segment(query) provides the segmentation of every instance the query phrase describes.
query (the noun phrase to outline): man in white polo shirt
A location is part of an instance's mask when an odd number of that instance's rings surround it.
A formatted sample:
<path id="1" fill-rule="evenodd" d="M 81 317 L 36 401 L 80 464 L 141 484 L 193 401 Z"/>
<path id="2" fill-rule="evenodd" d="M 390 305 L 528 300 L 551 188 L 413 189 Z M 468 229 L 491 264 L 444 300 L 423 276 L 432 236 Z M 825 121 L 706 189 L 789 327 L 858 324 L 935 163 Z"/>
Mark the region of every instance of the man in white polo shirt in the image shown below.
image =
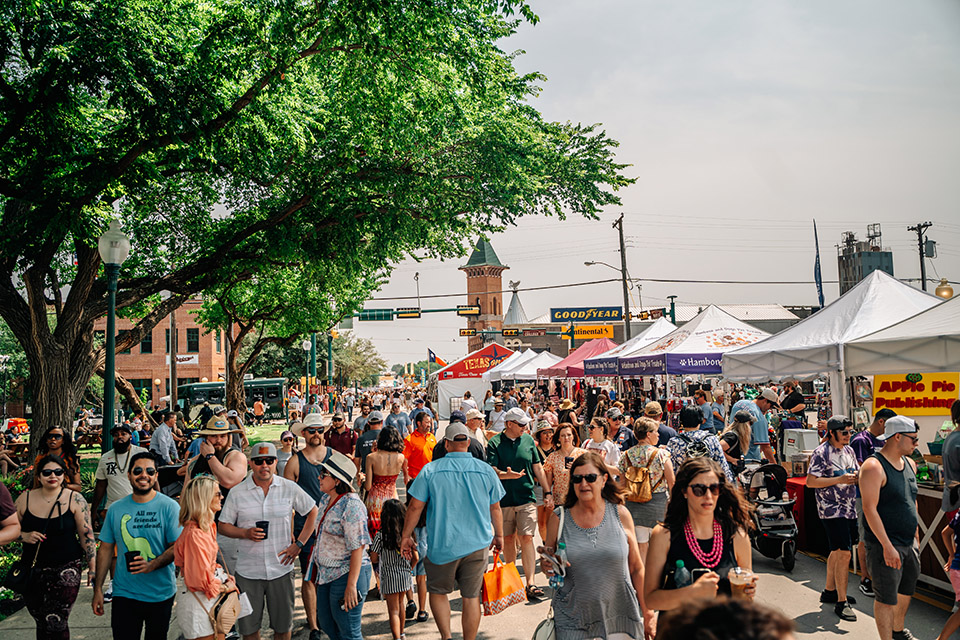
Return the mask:
<path id="1" fill-rule="evenodd" d="M 315 501 L 296 483 L 276 475 L 277 451 L 272 442 L 254 444 L 250 454 L 251 474 L 229 493 L 221 511 L 218 529 L 220 534 L 239 539 L 239 555 L 236 565 L 236 582 L 241 591 L 249 596 L 253 609 L 253 613 L 238 620 L 238 629 L 245 640 L 258 640 L 265 600 L 274 636 L 277 640 L 290 640 L 293 624 L 293 611 L 295 600 L 293 564 L 314 528 L 318 509 Z M 298 539 L 291 537 L 293 511 L 307 518 Z"/>

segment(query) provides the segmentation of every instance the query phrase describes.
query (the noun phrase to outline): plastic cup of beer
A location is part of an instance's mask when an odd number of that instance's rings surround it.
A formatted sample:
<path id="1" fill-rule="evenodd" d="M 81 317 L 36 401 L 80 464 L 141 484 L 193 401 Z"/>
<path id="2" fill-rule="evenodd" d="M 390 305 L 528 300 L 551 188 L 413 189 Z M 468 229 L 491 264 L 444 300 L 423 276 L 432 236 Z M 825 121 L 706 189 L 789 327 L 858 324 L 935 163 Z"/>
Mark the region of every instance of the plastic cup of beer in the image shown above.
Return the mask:
<path id="1" fill-rule="evenodd" d="M 731 586 L 731 594 L 734 599 L 747 600 L 752 600 L 752 596 L 747 594 L 747 589 L 754 581 L 754 574 L 749 570 L 739 567 L 734 567 L 729 570 L 728 575 Z"/>

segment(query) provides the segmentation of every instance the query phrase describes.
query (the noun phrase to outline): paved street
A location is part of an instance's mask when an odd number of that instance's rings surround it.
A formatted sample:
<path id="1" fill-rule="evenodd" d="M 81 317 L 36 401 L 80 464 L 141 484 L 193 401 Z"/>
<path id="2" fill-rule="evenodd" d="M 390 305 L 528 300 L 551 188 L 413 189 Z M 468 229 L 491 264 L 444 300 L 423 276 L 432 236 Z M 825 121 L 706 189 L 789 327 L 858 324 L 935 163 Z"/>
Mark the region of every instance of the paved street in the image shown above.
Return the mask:
<path id="1" fill-rule="evenodd" d="M 760 575 L 758 601 L 780 609 L 797 623 L 798 638 L 824 638 L 839 635 L 860 639 L 875 638 L 876 632 L 872 617 L 872 599 L 860 597 L 855 607 L 859 616 L 857 622 L 840 622 L 828 606 L 820 606 L 818 600 L 825 573 L 824 565 L 819 560 L 800 555 L 793 574 L 787 575 L 779 564 L 755 554 L 755 569 Z M 479 637 L 494 640 L 529 640 L 537 624 L 548 614 L 549 601 L 515 606 L 498 616 L 483 618 Z M 75 640 L 105 640 L 110 638 L 109 619 L 93 617 L 90 607 L 92 589 L 84 587 L 71 616 L 71 637 Z M 907 625 L 918 639 L 935 638 L 949 614 L 947 610 L 915 599 L 908 614 Z M 364 605 L 364 636 L 370 638 L 390 638 L 385 601 L 372 601 Z M 0 623 L 0 636 L 5 640 L 34 640 L 36 627 L 25 609 Z M 432 617 L 426 622 L 409 624 L 406 631 L 409 640 L 436 640 L 438 634 Z M 299 607 L 297 611 L 295 640 L 306 640 L 307 634 L 302 631 L 305 619 Z M 459 637 L 459 600 L 453 600 L 455 637 Z M 179 633 L 174 619 L 168 640 L 176 640 Z M 851 578 L 851 594 L 859 582 Z M 263 637 L 268 640 L 273 634 L 266 628 Z"/>

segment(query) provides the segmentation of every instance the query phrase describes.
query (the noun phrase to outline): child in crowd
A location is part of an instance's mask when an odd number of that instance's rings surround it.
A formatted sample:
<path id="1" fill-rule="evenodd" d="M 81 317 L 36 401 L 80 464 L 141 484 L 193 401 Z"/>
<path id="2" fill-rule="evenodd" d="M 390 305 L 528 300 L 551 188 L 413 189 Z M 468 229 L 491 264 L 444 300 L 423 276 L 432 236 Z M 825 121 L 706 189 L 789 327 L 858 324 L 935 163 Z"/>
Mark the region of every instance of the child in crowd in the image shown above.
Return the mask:
<path id="1" fill-rule="evenodd" d="M 405 595 L 412 588 L 411 571 L 411 563 L 401 555 L 401 536 L 406 512 L 406 508 L 399 500 L 391 499 L 384 502 L 381 514 L 381 526 L 371 545 L 371 559 L 374 563 L 379 562 L 381 595 L 386 599 L 391 630 L 394 640 L 404 639 L 405 612 L 400 609 Z M 415 551 L 413 561 L 417 562 L 418 558 Z"/>
<path id="2" fill-rule="evenodd" d="M 424 622 L 429 618 L 426 610 L 427 600 L 426 575 L 424 561 L 427 555 L 428 543 L 426 525 L 426 509 L 424 509 L 414 530 L 414 537 L 417 542 L 418 561 L 413 564 L 413 575 L 416 581 L 417 597 L 419 608 L 416 617 L 417 622 Z M 414 617 L 411 611 L 412 597 L 412 588 L 407 598 L 411 601 L 408 605 L 407 614 L 408 619 Z M 407 501 L 408 505 L 411 498 L 408 486 Z"/>
<path id="3" fill-rule="evenodd" d="M 956 511 L 947 526 L 943 528 L 941 535 L 948 552 L 949 559 L 944 567 L 956 594 L 956 600 L 960 603 L 960 553 L 958 553 L 958 540 L 960 540 L 960 511 Z M 943 629 L 939 635 L 937 640 L 948 640 L 960 627 L 960 608 L 948 618 Z"/>

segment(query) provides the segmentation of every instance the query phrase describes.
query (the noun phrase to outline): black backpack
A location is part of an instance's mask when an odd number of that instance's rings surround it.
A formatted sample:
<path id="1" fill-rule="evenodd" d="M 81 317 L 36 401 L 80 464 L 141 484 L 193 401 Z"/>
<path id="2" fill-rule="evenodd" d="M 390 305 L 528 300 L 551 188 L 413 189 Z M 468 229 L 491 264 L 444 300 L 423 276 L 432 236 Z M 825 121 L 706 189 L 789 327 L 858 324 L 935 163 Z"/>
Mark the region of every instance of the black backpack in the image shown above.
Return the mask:
<path id="1" fill-rule="evenodd" d="M 708 447 L 703 439 L 694 439 L 681 431 L 678 435 L 687 445 L 685 454 L 685 458 L 691 458 L 710 457 L 710 452 Z"/>

